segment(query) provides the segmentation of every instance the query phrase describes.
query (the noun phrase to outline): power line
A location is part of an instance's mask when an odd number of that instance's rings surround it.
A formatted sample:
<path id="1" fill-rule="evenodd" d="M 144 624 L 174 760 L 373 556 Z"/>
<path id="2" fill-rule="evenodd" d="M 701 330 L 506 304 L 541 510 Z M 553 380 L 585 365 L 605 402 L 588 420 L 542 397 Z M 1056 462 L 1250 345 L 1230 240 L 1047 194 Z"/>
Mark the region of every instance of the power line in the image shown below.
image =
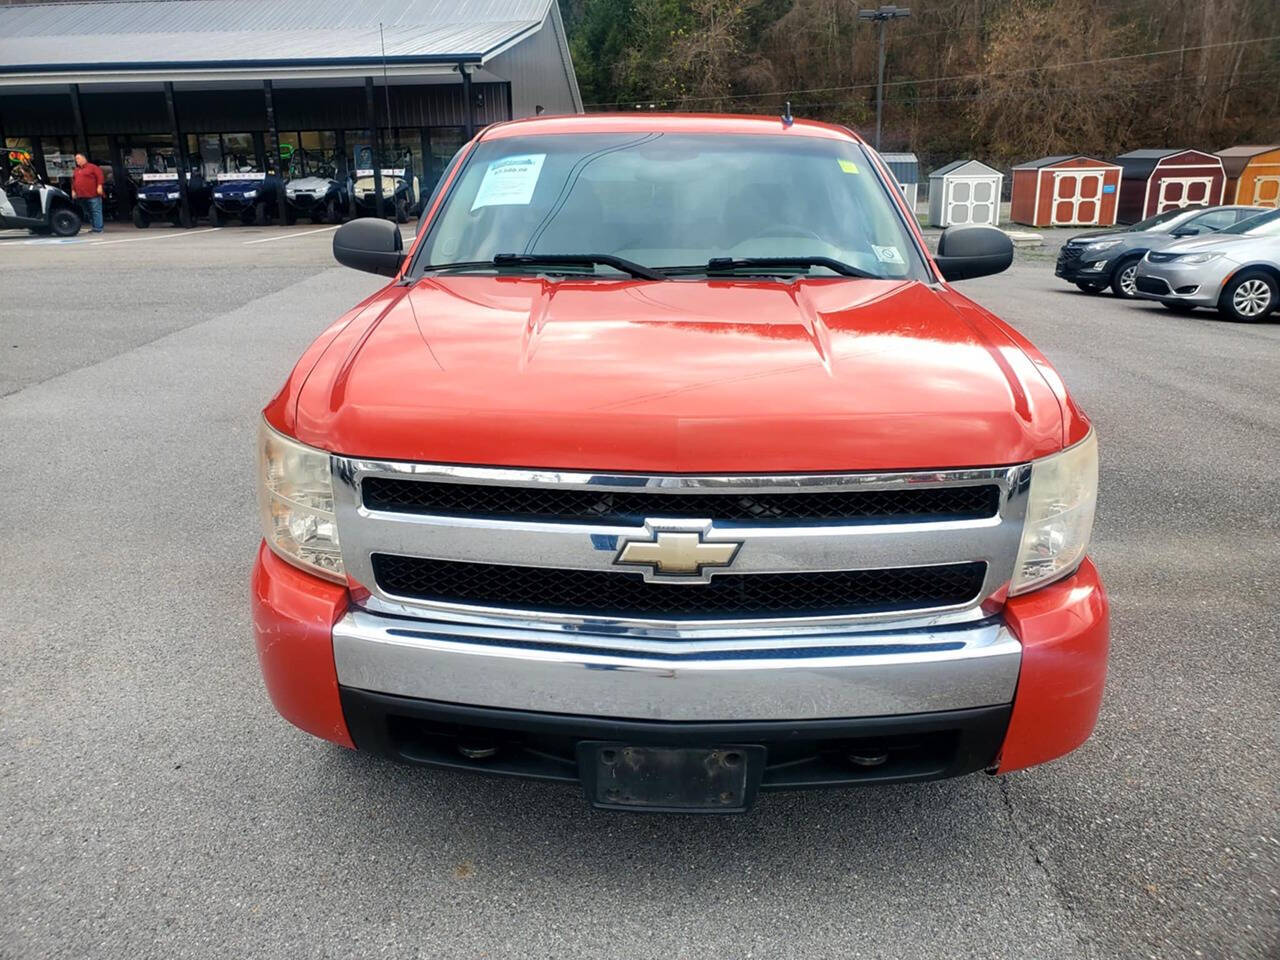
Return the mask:
<path id="1" fill-rule="evenodd" d="M 1263 37 L 1235 40 L 1063 63 L 1043 64 L 1029 67 L 936 77 L 889 81 L 884 86 L 898 86 L 935 83 L 971 79 L 984 79 L 997 76 L 1038 72 L 1044 70 L 1069 68 L 1113 62 L 1280 40 L 1280 34 Z M 639 97 L 622 100 L 584 104 L 584 108 L 630 106 L 640 103 L 690 103 L 754 99 L 816 93 L 828 93 L 875 88 L 875 83 L 801 89 L 785 89 L 736 95 L 689 97 Z"/>

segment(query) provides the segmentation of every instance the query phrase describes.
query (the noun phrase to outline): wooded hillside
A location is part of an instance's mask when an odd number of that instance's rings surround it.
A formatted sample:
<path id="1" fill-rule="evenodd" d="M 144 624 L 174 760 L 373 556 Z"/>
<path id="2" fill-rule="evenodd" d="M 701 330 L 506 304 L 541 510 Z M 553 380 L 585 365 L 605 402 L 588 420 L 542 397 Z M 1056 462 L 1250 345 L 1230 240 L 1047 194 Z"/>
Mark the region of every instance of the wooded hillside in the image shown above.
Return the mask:
<path id="1" fill-rule="evenodd" d="M 1106 156 L 1137 147 L 1190 146 L 1214 150 L 1237 143 L 1280 142 L 1280 2 L 1271 0 L 896 0 L 911 9 L 911 18 L 889 23 L 883 149 L 913 149 L 929 166 L 969 154 L 1003 165 L 1048 154 L 1083 152 Z M 877 25 L 859 20 L 854 0 L 561 0 L 584 103 L 589 111 L 645 109 L 777 113 L 788 98 L 795 114 L 852 125 L 868 135 L 874 130 Z"/>

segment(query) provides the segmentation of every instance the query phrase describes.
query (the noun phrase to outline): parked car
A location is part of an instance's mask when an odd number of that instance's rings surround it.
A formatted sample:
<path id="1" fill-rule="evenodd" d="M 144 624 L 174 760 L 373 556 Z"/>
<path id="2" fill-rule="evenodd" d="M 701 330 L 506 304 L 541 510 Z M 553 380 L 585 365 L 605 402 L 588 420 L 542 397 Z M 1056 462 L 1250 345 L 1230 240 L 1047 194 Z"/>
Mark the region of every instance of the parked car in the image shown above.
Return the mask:
<path id="1" fill-rule="evenodd" d="M 279 217 L 278 200 L 280 178 L 273 173 L 251 172 L 220 173 L 213 187 L 209 218 L 212 226 L 222 226 L 231 221 L 262 226 Z"/>
<path id="2" fill-rule="evenodd" d="M 190 217 L 184 218 L 181 207 L 178 172 L 174 170 L 160 173 L 145 173 L 138 188 L 131 216 L 136 227 L 145 229 L 155 222 L 167 222 L 176 226 L 191 227 L 199 217 L 207 216 L 211 200 L 211 188 L 198 171 L 188 174 L 187 186 Z"/>
<path id="3" fill-rule="evenodd" d="M 285 184 L 290 222 L 300 217 L 307 217 L 314 223 L 340 223 L 346 216 L 350 207 L 349 182 L 337 180 L 332 162 L 313 156 L 302 150 L 293 152 L 290 162 L 290 177 Z"/>
<path id="4" fill-rule="evenodd" d="M 1215 232 L 1263 211 L 1261 206 L 1234 206 L 1199 207 L 1162 213 L 1128 227 L 1080 235 L 1069 239 L 1060 250 L 1054 273 L 1088 293 L 1097 293 L 1109 287 L 1117 297 L 1132 298 L 1137 295 L 1135 280 L 1138 264 L 1149 250 L 1161 250 L 1181 238 Z"/>
<path id="5" fill-rule="evenodd" d="M 29 182 L 15 176 L 10 178 L 0 186 L 0 229 L 28 229 L 32 234 L 68 237 L 78 234 L 82 224 L 81 216 L 72 198 L 60 188 L 39 180 Z"/>
<path id="6" fill-rule="evenodd" d="M 1212 235 L 1181 240 L 1160 251 L 1150 251 L 1140 263 L 1135 281 L 1139 297 L 1155 300 L 1178 312 L 1191 312 L 1197 307 L 1216 307 L 1224 316 L 1241 321 L 1260 321 L 1280 305 L 1280 209 L 1249 218 Z"/>
<path id="7" fill-rule="evenodd" d="M 259 493 L 264 534 L 250 588 L 258 653 L 269 694 L 284 717 L 317 736 L 412 763 L 582 783 L 590 803 L 611 809 L 741 811 L 759 790 L 910 781 L 1031 766 L 1073 750 L 1091 733 L 1106 674 L 1109 607 L 1087 554 L 1097 489 L 1097 443 L 1090 423 L 1024 337 L 947 282 L 1003 271 L 1014 256 L 1009 237 L 986 225 L 947 228 L 934 258 L 866 144 L 843 127 L 762 118 L 643 115 L 535 118 L 487 127 L 462 151 L 430 221 L 406 256 L 400 226 L 378 218 L 343 224 L 331 241 L 338 262 L 393 279 L 309 346 L 259 424 Z"/>

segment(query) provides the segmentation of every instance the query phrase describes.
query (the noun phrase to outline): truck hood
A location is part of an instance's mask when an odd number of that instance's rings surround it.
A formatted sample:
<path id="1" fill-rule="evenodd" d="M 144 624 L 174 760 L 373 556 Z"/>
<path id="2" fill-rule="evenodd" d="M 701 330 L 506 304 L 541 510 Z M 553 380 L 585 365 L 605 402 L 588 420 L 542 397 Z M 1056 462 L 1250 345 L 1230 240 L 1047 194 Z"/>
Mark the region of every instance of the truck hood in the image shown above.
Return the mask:
<path id="1" fill-rule="evenodd" d="M 883 280 L 806 279 L 793 282 L 684 280 L 660 283 L 466 275 L 423 279 L 409 288 L 387 288 L 333 338 L 299 391 L 293 432 L 303 442 L 353 456 L 472 464 L 652 472 L 804 472 L 992 466 L 1026 461 L 1062 448 L 1063 410 L 1044 376 L 997 321 L 950 289 Z"/>

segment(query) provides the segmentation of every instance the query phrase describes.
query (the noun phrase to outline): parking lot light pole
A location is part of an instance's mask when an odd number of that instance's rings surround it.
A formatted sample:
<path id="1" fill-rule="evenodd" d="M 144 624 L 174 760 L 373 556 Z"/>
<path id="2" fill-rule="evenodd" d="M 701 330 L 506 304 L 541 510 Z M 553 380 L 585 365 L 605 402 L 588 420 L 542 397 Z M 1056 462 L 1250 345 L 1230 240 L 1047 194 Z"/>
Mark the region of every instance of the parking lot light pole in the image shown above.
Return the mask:
<path id="1" fill-rule="evenodd" d="M 879 23 L 879 43 L 878 66 L 875 147 L 879 151 L 881 144 L 883 105 L 883 91 L 886 54 L 886 25 L 890 20 L 910 17 L 910 10 L 892 5 L 883 5 L 874 10 L 858 10 L 858 20 L 873 21 Z"/>

